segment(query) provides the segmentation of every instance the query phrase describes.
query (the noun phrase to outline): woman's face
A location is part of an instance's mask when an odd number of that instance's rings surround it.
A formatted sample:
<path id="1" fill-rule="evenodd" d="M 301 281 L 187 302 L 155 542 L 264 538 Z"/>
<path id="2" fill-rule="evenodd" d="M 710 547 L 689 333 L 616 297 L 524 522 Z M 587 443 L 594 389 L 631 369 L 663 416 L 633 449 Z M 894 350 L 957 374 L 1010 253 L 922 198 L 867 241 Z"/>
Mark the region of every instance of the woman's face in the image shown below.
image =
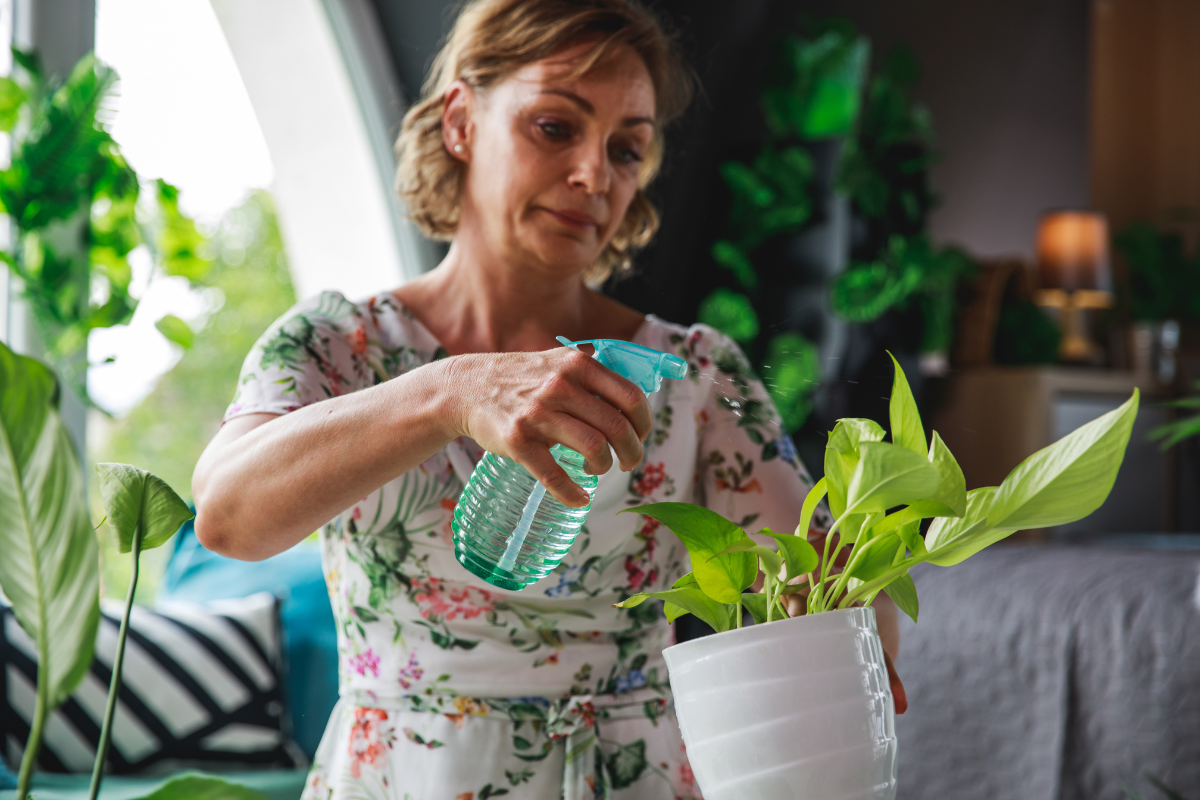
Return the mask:
<path id="1" fill-rule="evenodd" d="M 639 171 L 653 139 L 655 104 L 653 84 L 643 60 L 629 47 L 620 47 L 582 76 L 567 79 L 571 70 L 588 49 L 585 42 L 548 59 L 532 63 L 482 93 L 463 92 L 463 157 L 468 161 L 458 237 L 464 245 L 483 246 L 491 256 L 532 267 L 553 278 L 579 274 L 595 261 L 621 222 L 637 190 Z"/>

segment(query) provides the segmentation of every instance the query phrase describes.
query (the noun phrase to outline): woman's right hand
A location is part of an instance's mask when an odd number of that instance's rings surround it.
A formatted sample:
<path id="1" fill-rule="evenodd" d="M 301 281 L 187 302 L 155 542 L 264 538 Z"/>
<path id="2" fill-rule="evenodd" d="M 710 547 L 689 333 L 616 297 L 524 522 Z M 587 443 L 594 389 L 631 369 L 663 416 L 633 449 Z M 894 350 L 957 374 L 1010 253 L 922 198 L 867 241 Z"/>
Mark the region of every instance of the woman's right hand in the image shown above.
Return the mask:
<path id="1" fill-rule="evenodd" d="M 485 449 L 523 464 L 562 504 L 578 508 L 588 503 L 587 492 L 574 483 L 548 452 L 558 442 L 585 456 L 588 472 L 602 475 L 612 467 L 611 445 L 623 472 L 633 471 L 643 458 L 642 444 L 651 429 L 652 416 L 646 396 L 639 387 L 583 353 L 562 347 L 546 351 L 460 355 L 446 360 L 446 388 L 451 424 L 457 434 L 470 437 Z"/>

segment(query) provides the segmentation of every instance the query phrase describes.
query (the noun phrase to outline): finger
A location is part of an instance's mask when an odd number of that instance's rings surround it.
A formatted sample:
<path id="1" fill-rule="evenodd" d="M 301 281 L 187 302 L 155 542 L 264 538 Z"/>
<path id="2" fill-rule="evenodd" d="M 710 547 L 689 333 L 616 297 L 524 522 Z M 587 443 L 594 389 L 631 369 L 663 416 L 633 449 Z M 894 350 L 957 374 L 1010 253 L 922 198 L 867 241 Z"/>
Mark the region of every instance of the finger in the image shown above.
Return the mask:
<path id="1" fill-rule="evenodd" d="M 626 472 L 632 471 L 641 463 L 643 456 L 641 441 L 629 419 L 617 409 L 599 398 L 581 391 L 578 397 L 571 400 L 562 410 L 603 434 L 616 452 L 622 470 Z"/>
<path id="2" fill-rule="evenodd" d="M 884 656 L 889 679 L 890 688 L 893 695 L 896 715 L 901 715 L 906 712 L 908 705 L 905 689 L 896 671 L 890 656 L 885 651 Z"/>
<path id="3" fill-rule="evenodd" d="M 613 466 L 612 455 L 608 441 L 602 432 L 569 414 L 559 412 L 550 416 L 540 429 L 540 433 L 554 442 L 558 442 L 584 456 L 588 471 L 597 475 L 607 473 Z"/>
<path id="4" fill-rule="evenodd" d="M 534 446 L 515 460 L 520 463 L 538 480 L 557 501 L 569 507 L 584 507 L 590 500 L 585 490 L 573 481 L 545 447 Z"/>
<path id="5" fill-rule="evenodd" d="M 583 379 L 584 387 L 624 414 L 633 427 L 639 442 L 645 441 L 652 427 L 652 414 L 647 397 L 637 385 L 597 362 L 589 359 Z"/>

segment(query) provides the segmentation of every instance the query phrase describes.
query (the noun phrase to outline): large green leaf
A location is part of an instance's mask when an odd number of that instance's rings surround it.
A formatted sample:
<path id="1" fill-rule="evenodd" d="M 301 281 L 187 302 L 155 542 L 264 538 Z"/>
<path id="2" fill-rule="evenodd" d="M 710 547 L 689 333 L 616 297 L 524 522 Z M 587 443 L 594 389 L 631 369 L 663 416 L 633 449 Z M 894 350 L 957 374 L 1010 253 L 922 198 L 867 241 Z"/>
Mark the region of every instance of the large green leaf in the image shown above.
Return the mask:
<path id="1" fill-rule="evenodd" d="M 740 527 L 716 513 L 700 506 L 684 503 L 657 503 L 625 510 L 621 513 L 639 513 L 655 519 L 674 532 L 689 552 L 695 577 L 700 587 L 708 596 L 721 603 L 737 603 L 743 590 L 751 585 L 757 577 L 757 557 L 749 552 L 736 552 L 720 555 L 725 549 L 745 538 L 745 533 Z"/>
<path id="2" fill-rule="evenodd" d="M 775 533 L 767 529 L 762 529 L 758 534 L 769 536 L 775 539 L 779 546 L 779 552 L 783 557 L 787 570 L 787 576 L 789 580 L 815 570 L 819 563 L 819 557 L 815 549 L 806 539 L 799 536 Z"/>
<path id="3" fill-rule="evenodd" d="M 947 567 L 958 563 L 1011 532 L 1006 532 L 995 538 L 988 535 L 994 533 L 986 524 L 996 487 L 981 487 L 968 492 L 966 512 L 961 518 L 940 517 L 934 520 L 925 537 L 925 545 L 930 554 L 929 561 L 940 566 Z"/>
<path id="4" fill-rule="evenodd" d="M 830 435 L 825 454 L 824 466 L 830 510 L 835 518 L 840 518 L 845 510 L 848 487 L 859 461 L 859 445 L 864 442 L 879 442 L 886 436 L 883 428 L 871 420 L 865 419 L 848 418 L 839 420 Z"/>
<path id="5" fill-rule="evenodd" d="M 737 542 L 712 558 L 732 553 L 745 552 L 758 556 L 760 569 L 767 576 L 773 579 L 777 579 L 784 566 L 784 560 L 776 551 L 759 544 L 749 537 Z"/>
<path id="6" fill-rule="evenodd" d="M 11 603 L 18 622 L 38 645 L 39 681 L 46 681 L 43 690 L 49 709 L 58 705 L 79 684 L 91 662 L 99 616 L 98 592 L 99 578 L 97 542 L 89 518 L 77 454 L 58 414 L 58 387 L 51 370 L 36 360 L 17 355 L 0 343 L 0 554 L 0 586 Z"/>
<path id="7" fill-rule="evenodd" d="M 915 400 L 905 375 L 897 360 L 889 353 L 894 365 L 894 382 L 889 404 L 889 411 L 892 439 L 893 443 L 919 454 L 924 455 L 927 449 L 925 433 Z"/>
<path id="8" fill-rule="evenodd" d="M 800 519 L 795 532 L 795 536 L 807 539 L 810 528 L 812 518 L 818 505 L 827 493 L 827 482 L 823 476 L 812 488 L 803 502 Z"/>
<path id="9" fill-rule="evenodd" d="M 902 611 L 908 615 L 913 621 L 917 623 L 919 604 L 916 588 L 911 576 L 906 573 L 899 576 L 883 589 L 898 607 Z"/>
<path id="10" fill-rule="evenodd" d="M 766 622 L 767 612 L 767 596 L 762 593 L 743 593 L 742 598 L 743 606 L 750 612 L 753 619 L 756 624 L 762 624 Z"/>
<path id="11" fill-rule="evenodd" d="M 905 546 L 897 532 L 890 532 L 874 538 L 865 545 L 856 547 L 851 560 L 846 569 L 846 575 L 867 582 L 879 577 L 894 566 L 898 552 Z"/>
<path id="12" fill-rule="evenodd" d="M 1120 468 L 1138 409 L 1139 394 L 1136 388 L 1131 398 L 1118 408 L 1083 426 L 1057 442 L 1033 454 L 1011 472 L 996 491 L 988 516 L 988 525 L 998 529 L 1013 530 L 1047 527 L 1069 523 L 1085 517 L 1100 507 L 1108 496 Z"/>
<path id="13" fill-rule="evenodd" d="M 666 590 L 660 592 L 640 593 L 614 605 L 620 608 L 633 608 L 648 599 L 659 599 L 670 605 L 674 605 L 696 616 L 715 630 L 719 632 L 731 629 L 734 625 L 731 606 L 715 601 L 699 588 L 689 586 L 683 588 Z M 738 600 L 742 599 L 739 592 Z"/>
<path id="14" fill-rule="evenodd" d="M 966 507 L 966 493 L 965 478 L 959 465 L 936 431 L 934 431 L 929 450 L 928 459 L 938 471 L 941 480 L 938 489 L 931 498 L 913 504 L 910 518 L 919 518 L 949 516 L 962 516 Z"/>
<path id="15" fill-rule="evenodd" d="M 922 453 L 917 453 L 897 445 L 878 442 L 863 442 L 859 447 L 860 459 L 847 490 L 847 508 L 856 513 L 871 512 L 884 512 L 893 507 L 928 499 L 938 490 L 941 480 L 939 472 Z"/>
<path id="16" fill-rule="evenodd" d="M 96 468 L 99 478 L 99 487 L 106 511 L 108 523 L 117 534 L 120 551 L 125 554 L 132 550 L 136 531 L 141 530 L 139 550 L 155 548 L 168 541 L 185 521 L 193 517 L 191 510 L 165 482 L 153 475 L 130 465 L 106 462 L 97 464 Z"/>
<path id="17" fill-rule="evenodd" d="M 228 782 L 212 776 L 200 774 L 184 774 L 171 779 L 150 794 L 143 797 L 138 800 L 268 800 L 266 795 L 238 784 Z"/>

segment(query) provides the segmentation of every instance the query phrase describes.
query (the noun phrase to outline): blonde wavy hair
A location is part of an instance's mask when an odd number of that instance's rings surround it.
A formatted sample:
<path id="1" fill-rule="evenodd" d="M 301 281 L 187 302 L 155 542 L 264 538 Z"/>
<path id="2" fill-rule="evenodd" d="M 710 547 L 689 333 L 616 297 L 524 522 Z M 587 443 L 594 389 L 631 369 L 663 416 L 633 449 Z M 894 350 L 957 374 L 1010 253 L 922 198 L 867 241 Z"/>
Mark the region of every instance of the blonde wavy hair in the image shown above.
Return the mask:
<path id="1" fill-rule="evenodd" d="M 529 64 L 550 56 L 583 39 L 594 43 L 569 78 L 584 74 L 605 55 L 621 45 L 632 47 L 644 60 L 655 89 L 657 123 L 654 138 L 639 169 L 639 189 L 609 243 L 583 276 L 590 285 L 597 285 L 613 274 L 626 275 L 632 268 L 632 253 L 649 242 L 659 225 L 659 215 L 644 192 L 662 165 L 663 128 L 683 111 L 693 94 L 694 78 L 679 55 L 675 39 L 651 12 L 630 0 L 473 0 L 462 9 L 446 42 L 434 62 L 420 101 L 406 113 L 395 147 L 398 160 L 396 189 L 407 206 L 408 214 L 427 236 L 440 240 L 452 239 L 458 226 L 466 164 L 448 154 L 442 139 L 443 98 L 452 83 L 459 79 L 480 92 Z"/>

